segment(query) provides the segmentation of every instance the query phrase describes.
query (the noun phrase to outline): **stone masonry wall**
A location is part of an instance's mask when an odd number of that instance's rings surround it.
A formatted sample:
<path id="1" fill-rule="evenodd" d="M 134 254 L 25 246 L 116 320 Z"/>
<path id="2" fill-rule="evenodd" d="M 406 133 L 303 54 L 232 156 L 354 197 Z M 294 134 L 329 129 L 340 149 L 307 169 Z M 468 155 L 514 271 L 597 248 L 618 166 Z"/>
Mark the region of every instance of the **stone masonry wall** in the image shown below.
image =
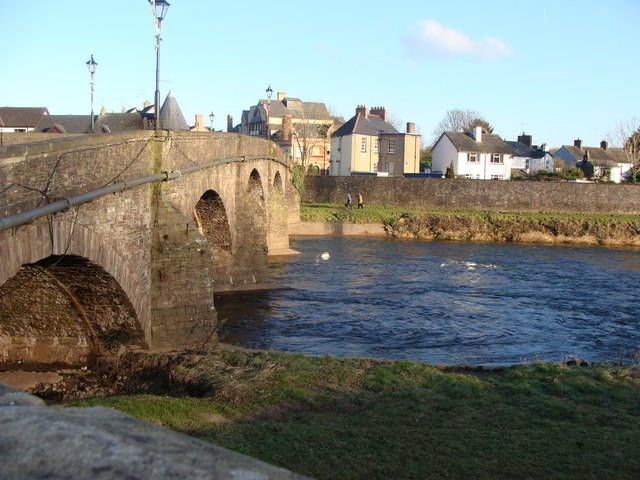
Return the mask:
<path id="1" fill-rule="evenodd" d="M 363 193 L 365 205 L 391 205 L 427 208 L 469 210 L 593 212 L 598 213 L 640 213 L 640 187 L 632 185 L 596 184 L 520 181 L 497 181 L 449 179 L 355 176 L 346 177 L 308 176 L 305 183 L 304 202 L 332 203 L 345 203 L 348 192 L 355 200 L 359 191 Z"/>
<path id="2" fill-rule="evenodd" d="M 174 347 L 203 343 L 216 325 L 211 282 L 215 254 L 199 230 L 194 215 L 195 205 L 207 190 L 214 190 L 224 202 L 233 241 L 231 258 L 221 262 L 247 282 L 266 282 L 266 256 L 271 244 L 280 248 L 288 245 L 288 225 L 298 211 L 298 197 L 291 184 L 289 168 L 282 153 L 272 142 L 240 135 L 218 133 L 196 134 L 189 132 L 137 132 L 124 134 L 72 137 L 58 137 L 35 143 L 0 146 L 0 218 L 26 211 L 55 199 L 85 193 L 113 183 L 181 169 L 219 159 L 260 155 L 276 157 L 280 161 L 250 160 L 224 164 L 184 175 L 179 179 L 131 188 L 0 233 L 0 285 L 15 275 L 24 264 L 34 263 L 51 255 L 74 254 L 100 266 L 115 279 L 130 300 L 150 347 Z M 257 204 L 249 191 L 249 178 L 256 170 L 263 198 Z M 272 202 L 275 174 L 280 176 L 284 192 Z"/>

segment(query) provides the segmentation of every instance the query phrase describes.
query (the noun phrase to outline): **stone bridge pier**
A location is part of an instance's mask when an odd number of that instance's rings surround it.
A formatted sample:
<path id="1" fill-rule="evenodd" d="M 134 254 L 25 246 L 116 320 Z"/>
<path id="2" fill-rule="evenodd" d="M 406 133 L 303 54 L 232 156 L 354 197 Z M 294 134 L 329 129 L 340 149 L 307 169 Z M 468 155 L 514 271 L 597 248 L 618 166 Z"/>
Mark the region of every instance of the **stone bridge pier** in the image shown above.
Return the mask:
<path id="1" fill-rule="evenodd" d="M 0 219 L 8 219 L 61 198 L 68 199 L 125 183 L 124 189 L 0 231 L 0 364 L 86 364 L 125 345 L 138 348 L 175 349 L 205 346 L 215 342 L 218 323 L 214 302 L 215 291 L 262 289 L 269 286 L 268 255 L 288 252 L 288 225 L 299 220 L 298 195 L 291 183 L 291 171 L 282 152 L 269 141 L 233 134 L 179 132 L 140 132 L 123 134 L 51 139 L 0 148 Z M 159 175 L 165 181 L 136 182 Z"/>

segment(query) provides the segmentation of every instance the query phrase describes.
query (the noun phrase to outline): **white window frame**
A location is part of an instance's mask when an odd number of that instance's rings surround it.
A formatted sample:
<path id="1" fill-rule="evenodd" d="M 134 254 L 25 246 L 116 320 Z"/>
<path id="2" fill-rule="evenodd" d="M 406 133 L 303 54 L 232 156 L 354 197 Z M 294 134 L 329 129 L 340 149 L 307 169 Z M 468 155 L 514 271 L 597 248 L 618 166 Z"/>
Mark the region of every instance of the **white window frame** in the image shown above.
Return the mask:
<path id="1" fill-rule="evenodd" d="M 360 152 L 362 153 L 366 153 L 367 151 L 367 138 L 365 137 L 364 136 L 361 140 L 361 145 Z"/>
<path id="2" fill-rule="evenodd" d="M 480 175 L 478 174 L 465 174 L 464 177 L 465 179 L 469 179 L 478 180 L 480 179 Z"/>
<path id="3" fill-rule="evenodd" d="M 477 153 L 468 153 L 467 156 L 467 162 L 470 163 L 479 163 L 479 157 Z"/>
<path id="4" fill-rule="evenodd" d="M 374 141 L 374 149 L 373 153 L 376 154 L 380 153 L 379 152 L 379 145 L 380 141 L 377 137 Z"/>
<path id="5" fill-rule="evenodd" d="M 395 152 L 395 140 L 393 139 L 389 139 L 388 142 L 388 154 L 394 154 Z"/>
<path id="6" fill-rule="evenodd" d="M 492 154 L 490 162 L 493 164 L 504 164 L 504 160 L 503 155 L 497 153 L 493 153 L 495 154 Z"/>
<path id="7" fill-rule="evenodd" d="M 501 174 L 492 174 L 490 177 L 491 180 L 504 180 L 504 176 Z"/>

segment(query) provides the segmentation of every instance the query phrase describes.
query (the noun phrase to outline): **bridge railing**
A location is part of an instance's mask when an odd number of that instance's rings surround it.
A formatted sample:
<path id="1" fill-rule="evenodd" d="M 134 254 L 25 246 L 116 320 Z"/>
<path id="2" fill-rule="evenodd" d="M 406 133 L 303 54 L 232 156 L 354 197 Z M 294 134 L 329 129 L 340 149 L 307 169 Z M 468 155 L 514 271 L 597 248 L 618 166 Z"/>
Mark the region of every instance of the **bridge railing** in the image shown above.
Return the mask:
<path id="1" fill-rule="evenodd" d="M 146 184 L 162 181 L 168 181 L 178 179 L 183 175 L 224 164 L 258 160 L 269 160 L 277 162 L 289 168 L 286 162 L 276 157 L 268 156 L 243 156 L 230 158 L 220 159 L 175 170 L 119 182 L 94 190 L 70 197 L 57 199 L 45 205 L 33 209 L 0 219 L 0 232 L 5 230 L 27 224 L 41 217 L 64 211 L 71 207 L 90 202 L 98 198 Z"/>

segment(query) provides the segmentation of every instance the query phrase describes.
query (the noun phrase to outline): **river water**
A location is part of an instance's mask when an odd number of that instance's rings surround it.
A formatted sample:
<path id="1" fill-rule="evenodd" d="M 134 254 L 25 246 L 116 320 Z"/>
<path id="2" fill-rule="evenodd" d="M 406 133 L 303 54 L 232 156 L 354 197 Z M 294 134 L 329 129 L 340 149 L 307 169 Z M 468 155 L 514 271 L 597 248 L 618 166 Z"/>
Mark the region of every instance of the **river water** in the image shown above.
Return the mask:
<path id="1" fill-rule="evenodd" d="M 406 359 L 434 364 L 499 366 L 535 361 L 559 361 L 573 356 L 589 360 L 628 361 L 640 342 L 640 250 L 635 249 L 494 243 L 490 244 L 324 236 L 292 238 L 291 248 L 300 251 L 300 255 L 278 258 L 271 264 L 273 280 L 289 288 L 285 290 L 216 297 L 218 316 L 226 322 L 219 333 L 220 341 L 252 348 L 342 357 L 370 357 L 384 359 Z"/>

